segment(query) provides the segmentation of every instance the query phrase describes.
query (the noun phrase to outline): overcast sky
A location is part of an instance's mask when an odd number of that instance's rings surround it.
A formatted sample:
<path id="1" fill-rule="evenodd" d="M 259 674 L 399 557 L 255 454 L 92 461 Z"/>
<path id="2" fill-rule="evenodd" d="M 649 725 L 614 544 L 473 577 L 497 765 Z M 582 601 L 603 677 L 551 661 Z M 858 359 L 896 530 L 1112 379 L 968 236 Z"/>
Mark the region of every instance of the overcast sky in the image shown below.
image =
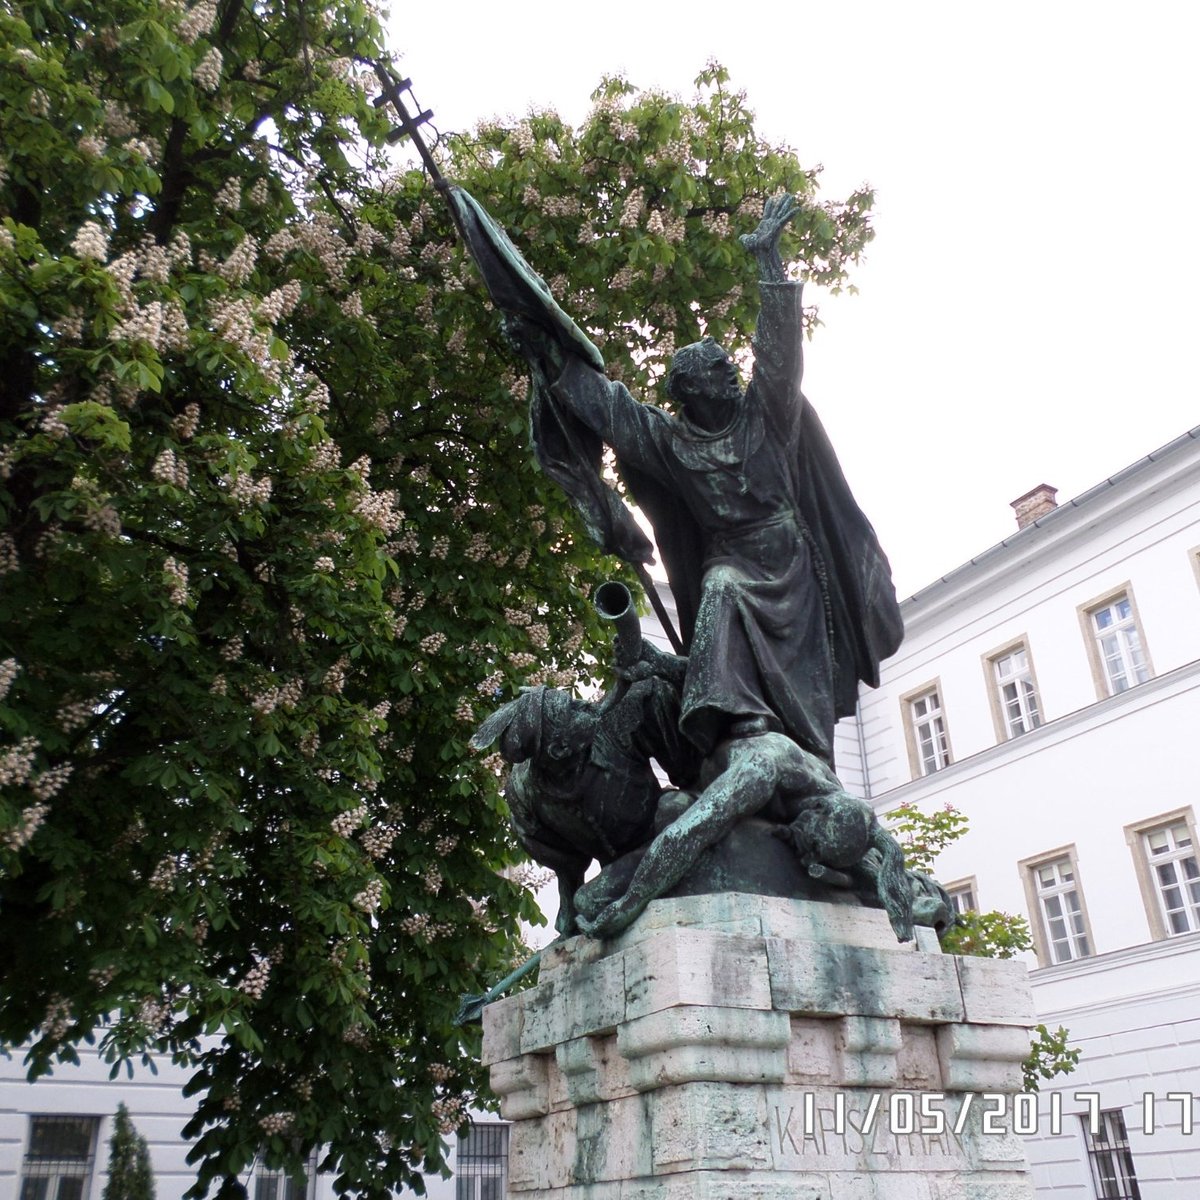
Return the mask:
<path id="1" fill-rule="evenodd" d="M 718 58 L 748 95 L 763 134 L 793 146 L 805 165 L 825 164 L 824 193 L 837 198 L 865 181 L 877 189 L 876 238 L 855 277 L 860 295 L 820 300 L 824 326 L 807 348 L 806 391 L 830 433 L 857 496 L 889 552 L 902 598 L 1016 530 L 1009 502 L 1041 482 L 1056 486 L 1063 502 L 1200 423 L 1194 356 L 1197 320 L 1200 71 L 1196 68 L 1200 7 L 1185 0 L 1144 0 L 1138 5 L 1097 0 L 813 3 L 795 0 L 777 17 L 760 5 L 631 3 L 627 0 L 576 6 L 545 2 L 493 4 L 461 1 L 398 9 L 390 37 L 420 101 L 443 132 L 469 129 L 478 119 L 554 106 L 571 124 L 582 120 L 601 74 L 622 72 L 634 83 L 691 96 L 695 76 L 710 56 Z"/>

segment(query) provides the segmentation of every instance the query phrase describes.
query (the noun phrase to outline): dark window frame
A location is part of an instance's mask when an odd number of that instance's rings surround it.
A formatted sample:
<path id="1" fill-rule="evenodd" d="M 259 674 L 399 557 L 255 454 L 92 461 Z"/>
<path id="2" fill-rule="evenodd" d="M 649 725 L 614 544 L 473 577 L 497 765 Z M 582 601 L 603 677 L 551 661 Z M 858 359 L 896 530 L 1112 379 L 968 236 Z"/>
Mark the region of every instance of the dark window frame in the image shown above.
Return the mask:
<path id="1" fill-rule="evenodd" d="M 1100 1111 L 1097 1131 L 1093 1134 L 1089 1114 L 1081 1114 L 1084 1139 L 1090 1165 L 1094 1190 L 1097 1200 L 1141 1200 L 1141 1194 L 1134 1167 L 1123 1112 L 1119 1109 Z"/>

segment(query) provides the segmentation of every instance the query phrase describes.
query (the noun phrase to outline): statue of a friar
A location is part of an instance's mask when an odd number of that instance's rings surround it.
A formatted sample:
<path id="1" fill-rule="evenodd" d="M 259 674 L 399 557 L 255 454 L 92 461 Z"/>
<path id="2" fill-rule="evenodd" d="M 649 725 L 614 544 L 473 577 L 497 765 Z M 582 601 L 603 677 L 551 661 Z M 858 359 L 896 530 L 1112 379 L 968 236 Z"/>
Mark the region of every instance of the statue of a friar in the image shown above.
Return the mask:
<path id="1" fill-rule="evenodd" d="M 622 384 L 606 378 L 598 349 L 563 311 L 499 229 L 467 194 L 451 187 L 447 192 L 458 223 L 515 344 L 531 369 L 533 441 L 542 466 L 569 493 L 598 543 L 632 563 L 647 562 L 653 550 L 617 496 L 599 477 L 602 444 L 611 447 L 627 489 L 650 519 L 678 609 L 685 659 L 679 727 L 705 761 L 704 786 L 691 806 L 653 840 L 623 895 L 589 916 L 583 896 L 578 927 L 599 937 L 615 934 L 632 922 L 650 900 L 674 887 L 705 850 L 717 843 L 743 818 L 770 811 L 776 821 L 789 822 L 808 805 L 862 804 L 843 794 L 832 771 L 834 722 L 855 712 L 858 682 L 877 685 L 879 662 L 897 649 L 903 630 L 888 563 L 870 524 L 855 503 L 818 419 L 802 393 L 802 283 L 787 279 L 778 240 L 798 206 L 788 194 L 767 201 L 759 227 L 740 241 L 759 263 L 761 310 L 753 340 L 754 366 L 748 387 L 742 388 L 736 363 L 711 337 L 677 352 L 665 381 L 671 411 L 636 400 Z M 901 912 L 897 929 L 911 927 L 911 914 Z"/>

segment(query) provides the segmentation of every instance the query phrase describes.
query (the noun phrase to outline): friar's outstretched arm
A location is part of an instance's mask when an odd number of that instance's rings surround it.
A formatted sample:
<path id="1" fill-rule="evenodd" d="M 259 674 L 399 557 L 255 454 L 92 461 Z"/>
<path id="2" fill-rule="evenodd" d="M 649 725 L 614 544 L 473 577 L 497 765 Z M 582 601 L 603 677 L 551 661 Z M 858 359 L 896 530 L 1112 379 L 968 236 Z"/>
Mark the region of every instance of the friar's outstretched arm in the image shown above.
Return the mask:
<path id="1" fill-rule="evenodd" d="M 788 281 L 779 248 L 779 239 L 784 228 L 799 210 L 796 199 L 787 193 L 766 200 L 761 221 L 755 230 L 739 239 L 744 248 L 755 256 L 759 267 L 761 307 L 753 338 L 754 362 L 751 391 L 757 403 L 770 413 L 776 427 L 776 436 L 791 444 L 799 437 L 800 419 L 804 404 L 801 386 L 803 371 L 803 333 L 802 282 Z"/>

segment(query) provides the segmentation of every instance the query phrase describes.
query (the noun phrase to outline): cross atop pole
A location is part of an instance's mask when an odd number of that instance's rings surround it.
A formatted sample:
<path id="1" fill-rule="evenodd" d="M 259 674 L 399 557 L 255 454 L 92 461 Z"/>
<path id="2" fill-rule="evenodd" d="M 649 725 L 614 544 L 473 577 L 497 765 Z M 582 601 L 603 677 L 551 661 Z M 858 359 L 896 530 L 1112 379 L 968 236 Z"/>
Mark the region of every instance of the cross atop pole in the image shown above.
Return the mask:
<path id="1" fill-rule="evenodd" d="M 381 93 L 373 102 L 378 109 L 390 101 L 400 119 L 400 125 L 392 130 L 388 136 L 389 143 L 397 142 L 406 136 L 411 139 L 437 188 L 444 191 L 448 185 L 438 168 L 420 132 L 420 127 L 433 117 L 432 109 L 422 111 L 412 92 L 412 83 L 410 79 L 398 79 L 382 64 L 376 61 L 371 63 L 381 84 Z M 410 114 L 402 94 L 407 92 L 416 110 L 416 115 Z"/>
<path id="2" fill-rule="evenodd" d="M 448 199 L 452 218 L 470 253 L 479 261 L 471 239 L 463 228 L 459 209 L 452 199 L 451 184 L 440 172 L 419 129 L 433 117 L 433 110 L 422 110 L 412 93 L 412 81 L 407 78 L 398 78 L 381 62 L 369 60 L 381 84 L 381 93 L 373 102 L 378 109 L 390 102 L 399 117 L 400 125 L 390 131 L 387 140 L 393 144 L 408 136 L 412 141 L 435 186 Z M 630 561 L 653 608 L 676 653 L 682 655 L 684 647 L 659 594 L 643 563 Z M 410 112 L 402 93 L 407 93 L 415 109 L 415 115 Z"/>

